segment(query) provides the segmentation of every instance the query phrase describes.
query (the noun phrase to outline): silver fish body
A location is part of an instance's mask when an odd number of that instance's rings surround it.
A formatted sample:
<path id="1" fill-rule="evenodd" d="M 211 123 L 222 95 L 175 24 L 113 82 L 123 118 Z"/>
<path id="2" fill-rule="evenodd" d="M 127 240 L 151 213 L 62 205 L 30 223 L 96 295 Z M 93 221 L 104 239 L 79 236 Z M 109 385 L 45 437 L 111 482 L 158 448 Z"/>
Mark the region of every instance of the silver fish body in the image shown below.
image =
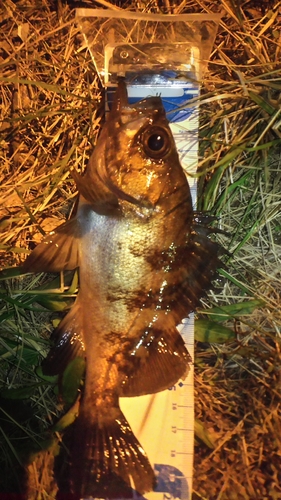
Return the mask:
<path id="1" fill-rule="evenodd" d="M 63 320 L 54 334 L 55 344 L 43 365 L 45 372 L 61 374 L 71 360 L 78 356 L 86 357 L 86 375 L 78 418 L 66 434 L 65 440 L 69 453 L 58 496 L 66 494 L 75 499 L 90 496 L 104 498 L 132 498 L 131 484 L 140 495 L 151 490 L 155 487 L 154 473 L 145 454 L 120 409 L 118 401 L 120 396 L 135 396 L 157 392 L 166 389 L 188 374 L 190 357 L 175 326 L 196 307 L 205 290 L 209 288 L 218 264 L 218 246 L 208 238 L 208 228 L 195 223 L 188 183 L 182 168 L 160 98 L 149 98 L 133 106 L 128 105 L 125 86 L 120 83 L 113 108 L 101 134 L 84 177 L 72 173 L 81 195 L 76 217 L 60 227 L 40 244 L 26 260 L 25 269 L 31 271 L 55 271 L 79 267 L 80 290 L 74 306 Z"/>

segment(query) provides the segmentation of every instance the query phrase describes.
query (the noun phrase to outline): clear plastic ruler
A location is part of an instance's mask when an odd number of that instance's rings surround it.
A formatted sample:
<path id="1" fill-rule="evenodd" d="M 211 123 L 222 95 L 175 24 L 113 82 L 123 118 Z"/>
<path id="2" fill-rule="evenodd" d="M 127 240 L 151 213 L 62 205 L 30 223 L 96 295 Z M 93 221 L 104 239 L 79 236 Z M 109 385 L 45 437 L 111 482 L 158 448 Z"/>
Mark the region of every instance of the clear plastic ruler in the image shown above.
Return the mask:
<path id="1" fill-rule="evenodd" d="M 144 499 L 149 500 L 177 500 L 190 500 L 192 492 L 193 458 L 194 428 L 194 401 L 193 378 L 193 366 L 191 366 L 187 379 L 183 381 L 179 380 L 177 384 L 167 390 L 157 394 L 133 398 L 122 398 L 121 406 L 135 434 L 139 440 L 153 465 L 157 478 L 157 486 L 156 491 L 145 494 Z M 194 104 L 179 112 L 174 110 L 176 106 L 181 106 L 199 95 L 199 86 L 183 81 L 181 87 L 178 81 L 176 87 L 163 86 L 147 87 L 143 88 L 136 86 L 128 87 L 129 100 L 135 100 L 154 95 L 160 95 L 166 110 L 170 125 L 180 157 L 181 163 L 188 175 L 195 172 L 198 159 L 198 107 Z M 192 314 L 188 319 L 184 319 L 182 323 L 178 328 L 184 339 L 187 348 L 193 360 L 194 352 L 194 319 Z M 188 177 L 194 203 L 196 198 L 196 187 L 192 176 Z"/>

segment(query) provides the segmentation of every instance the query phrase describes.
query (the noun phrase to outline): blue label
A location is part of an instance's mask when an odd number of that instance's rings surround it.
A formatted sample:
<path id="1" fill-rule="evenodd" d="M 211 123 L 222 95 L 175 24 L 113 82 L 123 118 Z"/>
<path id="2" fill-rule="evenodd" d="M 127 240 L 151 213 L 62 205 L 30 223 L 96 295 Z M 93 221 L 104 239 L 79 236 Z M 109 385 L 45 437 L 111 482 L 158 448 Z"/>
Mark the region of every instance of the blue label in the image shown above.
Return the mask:
<path id="1" fill-rule="evenodd" d="M 157 480 L 157 486 L 154 491 L 159 494 L 159 500 L 189 500 L 189 490 L 187 481 L 185 477 L 180 470 L 173 466 L 165 464 L 155 464 L 154 469 Z M 134 489 L 133 491 L 133 500 L 147 500 L 147 498 L 138 494 Z"/>
<path id="2" fill-rule="evenodd" d="M 167 498 L 172 499 L 188 500 L 189 496 L 189 490 L 187 481 L 185 477 L 180 470 L 171 465 L 161 464 L 155 464 L 154 469 L 156 474 L 157 480 L 157 486 L 155 491 L 167 494 Z"/>

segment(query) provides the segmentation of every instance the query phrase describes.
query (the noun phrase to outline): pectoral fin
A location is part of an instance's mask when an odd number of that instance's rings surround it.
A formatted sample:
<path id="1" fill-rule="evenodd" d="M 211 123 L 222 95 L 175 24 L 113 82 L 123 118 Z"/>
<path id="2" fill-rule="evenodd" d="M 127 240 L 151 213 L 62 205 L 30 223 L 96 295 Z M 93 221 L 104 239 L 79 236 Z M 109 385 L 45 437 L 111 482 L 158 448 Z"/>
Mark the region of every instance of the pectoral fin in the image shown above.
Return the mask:
<path id="1" fill-rule="evenodd" d="M 73 218 L 60 226 L 46 236 L 42 242 L 37 246 L 27 258 L 23 265 L 24 272 L 32 272 L 36 273 L 41 272 L 58 272 L 64 270 L 72 270 L 79 266 L 79 249 L 80 227 L 77 218 Z"/>
<path id="2" fill-rule="evenodd" d="M 152 328 L 150 332 L 145 334 L 141 342 L 138 343 L 138 347 L 132 352 L 130 361 L 135 368 L 131 370 L 131 374 L 124 383 L 120 395 L 126 397 L 130 397 L 159 392 L 168 388 L 176 384 L 179 379 L 185 379 L 189 370 L 189 365 L 192 361 L 181 336 L 175 327 L 165 330 Z"/>

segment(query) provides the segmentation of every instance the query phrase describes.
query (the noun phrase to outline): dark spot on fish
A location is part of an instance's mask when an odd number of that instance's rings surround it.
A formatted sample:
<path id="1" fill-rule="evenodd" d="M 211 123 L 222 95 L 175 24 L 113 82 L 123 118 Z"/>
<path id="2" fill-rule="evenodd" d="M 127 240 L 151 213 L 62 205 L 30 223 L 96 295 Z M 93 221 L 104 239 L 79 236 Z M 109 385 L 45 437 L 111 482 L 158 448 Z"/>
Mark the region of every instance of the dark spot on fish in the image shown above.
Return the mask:
<path id="1" fill-rule="evenodd" d="M 107 343 L 113 345 L 120 341 L 120 332 L 116 332 L 112 331 L 104 334 L 104 339 L 105 343 Z"/>
<path id="2" fill-rule="evenodd" d="M 133 361 L 131 357 L 131 354 L 134 350 L 136 346 L 136 338 L 129 339 L 124 336 L 124 340 L 122 344 L 122 350 L 116 351 L 113 355 L 108 358 L 108 362 L 117 366 L 119 374 L 121 375 L 120 380 L 121 378 L 121 384 L 134 370 L 135 366 Z M 123 336 L 119 334 L 114 334 L 118 336 L 118 340 L 120 343 L 120 338 Z"/>
<path id="3" fill-rule="evenodd" d="M 127 294 L 126 290 L 119 288 L 121 289 L 116 289 L 113 291 L 111 291 L 107 294 L 106 299 L 109 302 L 115 302 L 125 300 L 127 296 Z"/>
<path id="4" fill-rule="evenodd" d="M 152 308 L 155 304 L 156 295 L 157 291 L 153 291 L 152 289 L 146 290 L 144 288 L 137 291 L 132 295 L 127 295 L 126 299 L 125 300 L 128 311 L 133 311 L 136 309 Z"/>
<path id="5" fill-rule="evenodd" d="M 143 246 L 139 245 L 130 245 L 129 248 L 131 254 L 135 257 L 139 257 L 144 256 L 144 253 Z"/>
<path id="6" fill-rule="evenodd" d="M 167 272 L 172 271 L 179 269 L 183 265 L 186 267 L 188 261 L 187 259 L 194 249 L 193 245 L 183 246 L 176 246 L 172 244 L 168 249 L 162 250 L 155 250 L 145 257 L 147 262 L 148 262 L 153 270 L 163 270 Z"/>

